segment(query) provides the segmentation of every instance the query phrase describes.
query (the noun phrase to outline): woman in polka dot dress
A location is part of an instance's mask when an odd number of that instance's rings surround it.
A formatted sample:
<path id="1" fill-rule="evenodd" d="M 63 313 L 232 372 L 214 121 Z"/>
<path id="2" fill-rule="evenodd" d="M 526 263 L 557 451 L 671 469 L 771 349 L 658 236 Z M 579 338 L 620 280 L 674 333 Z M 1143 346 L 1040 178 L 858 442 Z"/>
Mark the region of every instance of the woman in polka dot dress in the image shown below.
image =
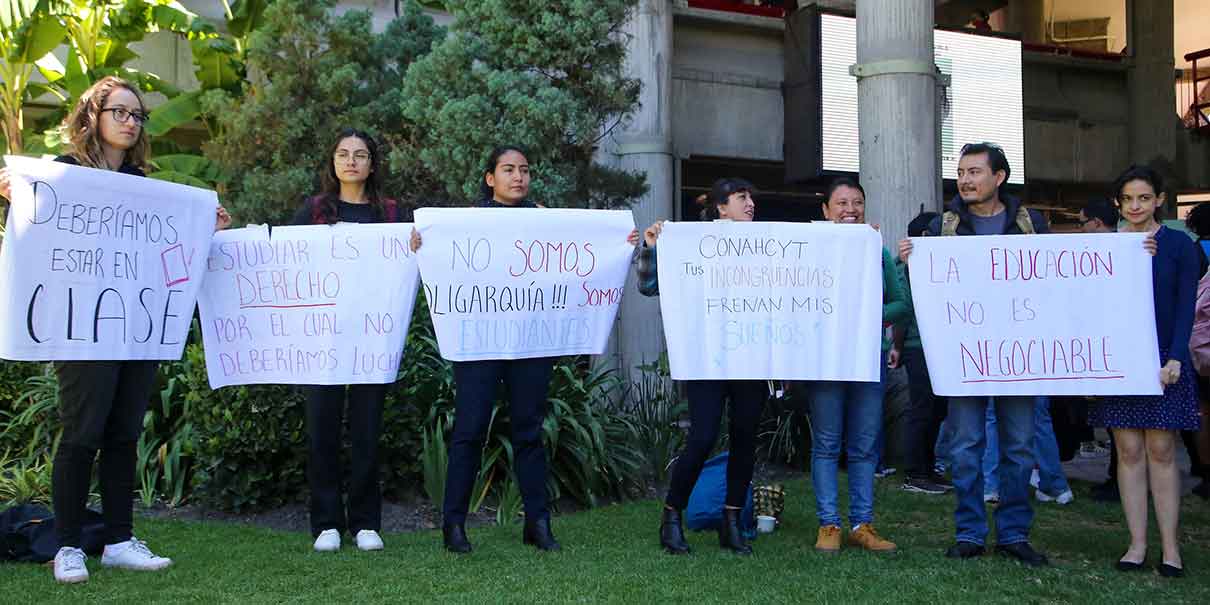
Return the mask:
<path id="1" fill-rule="evenodd" d="M 1089 411 L 1089 424 L 1111 428 L 1114 434 L 1118 459 L 1118 482 L 1123 508 L 1131 536 L 1129 548 L 1115 566 L 1122 571 L 1143 570 L 1147 551 L 1148 486 L 1152 496 L 1162 544 L 1162 560 L 1157 569 L 1164 577 L 1180 577 L 1184 572 L 1177 542 L 1180 496 L 1180 474 L 1175 463 L 1175 447 L 1178 431 L 1198 429 L 1199 421 L 1196 382 L 1188 345 L 1191 333 L 1197 286 L 1200 275 L 1200 251 L 1188 236 L 1160 225 L 1155 216 L 1165 201 L 1162 178 L 1150 168 L 1133 166 L 1122 174 L 1115 184 L 1115 195 L 1127 224 L 1122 231 L 1154 233 L 1157 249 L 1153 262 L 1155 316 L 1161 364 L 1159 378 L 1164 387 L 1163 396 L 1108 397 Z"/>

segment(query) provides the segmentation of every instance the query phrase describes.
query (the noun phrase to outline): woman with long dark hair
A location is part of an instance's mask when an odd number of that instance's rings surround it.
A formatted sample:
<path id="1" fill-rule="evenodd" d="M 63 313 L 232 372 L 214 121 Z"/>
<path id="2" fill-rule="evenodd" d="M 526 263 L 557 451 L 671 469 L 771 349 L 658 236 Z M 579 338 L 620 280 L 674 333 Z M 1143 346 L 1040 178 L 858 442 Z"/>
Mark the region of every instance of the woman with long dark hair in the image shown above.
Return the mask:
<path id="1" fill-rule="evenodd" d="M 303 387 L 306 399 L 306 421 L 309 435 L 308 476 L 311 491 L 310 518 L 315 551 L 326 552 L 338 550 L 341 545 L 341 535 L 347 531 L 362 551 L 381 550 L 381 492 L 379 472 L 378 445 L 382 428 L 383 406 L 389 384 L 356 384 L 352 385 L 311 385 Z M 320 166 L 321 191 L 304 202 L 294 216 L 293 225 L 334 224 L 338 222 L 367 223 L 397 222 L 411 220 L 395 200 L 383 196 L 381 157 L 375 138 L 363 131 L 348 128 L 338 134 Z M 341 463 L 342 429 L 347 418 L 351 444 L 350 471 L 346 476 Z M 348 485 L 348 494 L 341 494 L 344 482 Z"/>
<path id="2" fill-rule="evenodd" d="M 156 380 L 158 361 L 128 360 L 124 361 L 62 361 L 54 363 L 63 431 L 53 463 L 52 494 L 58 550 L 54 560 L 54 578 L 61 583 L 80 583 L 90 579 L 81 540 L 95 459 L 100 451 L 98 482 L 103 512 L 105 545 L 101 560 L 102 566 L 146 571 L 167 568 L 173 561 L 153 553 L 146 543 L 133 536 L 133 497 L 137 456 L 136 447 Z M 84 92 L 63 123 L 71 150 L 55 161 L 143 177 L 151 146 L 143 126 L 149 114 L 137 86 L 120 78 L 107 75 Z M 11 196 L 8 170 L 0 170 L 0 196 L 7 199 Z M 221 206 L 217 209 L 216 230 L 229 226 L 231 218 Z"/>
<path id="3" fill-rule="evenodd" d="M 1156 215 L 1166 200 L 1162 177 L 1149 167 L 1132 166 L 1118 177 L 1113 192 L 1126 224 L 1122 232 L 1152 233 L 1158 248 L 1153 260 L 1154 317 L 1123 317 L 1124 321 L 1140 321 L 1156 325 L 1161 367 L 1157 378 L 1163 386 L 1163 395 L 1105 397 L 1089 409 L 1089 424 L 1109 428 L 1113 433 L 1118 459 L 1117 480 L 1130 536 L 1128 549 L 1115 566 L 1120 571 L 1143 570 L 1147 552 L 1148 490 L 1152 497 L 1162 545 L 1162 559 L 1156 570 L 1164 577 L 1181 577 L 1184 572 L 1177 537 L 1180 501 L 1180 473 L 1175 463 L 1177 431 L 1199 429 L 1199 415 L 1196 382 L 1189 348 L 1201 262 L 1199 248 L 1184 234 L 1162 226 Z"/>
<path id="4" fill-rule="evenodd" d="M 690 427 L 686 446 L 673 467 L 669 489 L 664 502 L 659 542 L 669 554 L 689 554 L 690 548 L 684 536 L 682 516 L 692 490 L 717 439 L 724 410 L 729 411 L 729 454 L 726 471 L 727 485 L 719 537 L 720 547 L 741 555 L 750 555 L 753 551 L 740 530 L 740 514 L 745 503 L 754 468 L 757 429 L 763 407 L 768 395 L 767 383 L 762 380 L 685 380 L 689 405 Z M 753 220 L 756 206 L 751 194 L 754 188 L 747 180 L 736 178 L 723 178 L 715 182 L 704 202 L 702 220 L 728 220 L 745 222 Z M 658 296 L 657 243 L 664 223 L 660 220 L 645 230 L 643 246 L 639 253 L 638 275 L 639 291 L 646 296 Z"/>

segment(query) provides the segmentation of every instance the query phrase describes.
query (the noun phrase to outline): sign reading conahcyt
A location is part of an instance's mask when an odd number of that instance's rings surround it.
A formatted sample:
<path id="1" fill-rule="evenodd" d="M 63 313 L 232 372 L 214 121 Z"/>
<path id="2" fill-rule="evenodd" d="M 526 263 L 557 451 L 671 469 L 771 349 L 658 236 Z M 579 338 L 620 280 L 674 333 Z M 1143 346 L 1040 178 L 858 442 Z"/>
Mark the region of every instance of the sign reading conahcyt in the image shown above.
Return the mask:
<path id="1" fill-rule="evenodd" d="M 710 223 L 666 223 L 658 241 L 657 256 L 661 312 L 666 337 L 672 378 L 680 380 L 770 379 L 858 381 L 879 381 L 882 295 L 881 248 L 879 234 L 865 225 L 852 225 L 715 221 Z"/>
<path id="2" fill-rule="evenodd" d="M 147 178 L 29 158 L 5 156 L 10 171 L 12 196 L 0 260 L 0 357 L 12 360 L 153 360 L 178 359 L 182 353 L 215 224 L 216 194 L 212 191 Z"/>
<path id="3" fill-rule="evenodd" d="M 409 243 L 412 224 L 374 224 L 339 223 L 335 225 L 289 226 L 270 229 L 262 225 L 216 233 L 205 264 L 206 278 L 199 300 L 209 382 L 212 387 L 246 384 L 310 384 L 333 385 L 394 382 L 400 363 L 418 289 L 418 270 Z"/>
<path id="4" fill-rule="evenodd" d="M 427 300 L 442 356 L 453 361 L 508 359 L 603 353 L 614 322 L 634 248 L 626 240 L 634 225 L 630 211 L 523 208 L 424 208 L 415 212 L 416 224 L 424 240 L 418 258 Z"/>
<path id="5" fill-rule="evenodd" d="M 1161 393 L 1154 311 L 1151 256 L 1144 251 L 1142 234 L 1050 235 L 916 238 L 909 263 L 913 300 L 934 392 L 941 396 L 984 395 L 1153 395 Z"/>

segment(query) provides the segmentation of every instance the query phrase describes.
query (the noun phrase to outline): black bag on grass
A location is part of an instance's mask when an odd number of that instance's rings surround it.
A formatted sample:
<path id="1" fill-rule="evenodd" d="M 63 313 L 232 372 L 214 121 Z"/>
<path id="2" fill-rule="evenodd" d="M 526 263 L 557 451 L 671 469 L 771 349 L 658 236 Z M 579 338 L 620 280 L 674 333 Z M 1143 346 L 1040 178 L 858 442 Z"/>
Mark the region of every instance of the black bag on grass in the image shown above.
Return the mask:
<path id="1" fill-rule="evenodd" d="M 0 512 L 0 561 L 43 563 L 53 560 L 59 548 L 55 534 L 53 513 L 44 507 L 31 504 L 21 504 Z M 90 509 L 86 513 L 81 535 L 82 548 L 87 554 L 95 556 L 101 554 L 104 546 L 104 526 L 101 514 Z"/>

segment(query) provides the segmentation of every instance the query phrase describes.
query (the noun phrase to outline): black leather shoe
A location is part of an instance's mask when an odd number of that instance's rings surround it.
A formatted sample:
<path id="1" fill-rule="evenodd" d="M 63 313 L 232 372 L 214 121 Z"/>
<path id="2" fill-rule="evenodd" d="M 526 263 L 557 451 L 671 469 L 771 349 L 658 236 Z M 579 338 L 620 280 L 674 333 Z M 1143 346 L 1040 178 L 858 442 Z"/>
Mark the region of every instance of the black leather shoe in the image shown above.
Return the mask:
<path id="1" fill-rule="evenodd" d="M 464 526 L 460 524 L 443 525 L 443 539 L 446 550 L 455 553 L 464 554 L 472 552 L 472 546 L 466 535 Z"/>
<path id="2" fill-rule="evenodd" d="M 985 554 L 985 550 L 984 546 L 969 542 L 959 541 L 948 549 L 945 554 L 946 558 L 965 559 L 969 559 L 981 556 Z"/>
<path id="3" fill-rule="evenodd" d="M 1145 559 L 1142 561 L 1136 562 L 1121 560 L 1117 561 L 1115 565 L 1115 569 L 1122 572 L 1130 572 L 1143 570 L 1145 566 Z"/>
<path id="4" fill-rule="evenodd" d="M 681 511 L 665 508 L 660 528 L 660 542 L 666 552 L 676 555 L 687 554 L 691 551 L 684 537 Z"/>
<path id="5" fill-rule="evenodd" d="M 1180 567 L 1176 567 L 1162 562 L 1157 568 L 1158 573 L 1163 577 L 1168 578 L 1180 578 L 1184 576 L 1184 569 Z"/>
<path id="6" fill-rule="evenodd" d="M 743 555 L 750 555 L 754 552 L 743 536 L 739 526 L 739 520 L 741 511 L 736 509 L 724 508 L 722 522 L 719 529 L 719 539 L 720 547 L 730 550 L 736 554 Z"/>
<path id="7" fill-rule="evenodd" d="M 534 520 L 526 520 L 523 532 L 523 543 L 527 545 L 531 545 L 543 551 L 560 551 L 561 547 L 554 537 L 550 527 L 550 522 L 549 518 L 541 518 Z"/>
<path id="8" fill-rule="evenodd" d="M 1047 557 L 1033 549 L 1031 545 L 1027 542 L 1021 542 L 1017 543 L 1004 545 L 997 545 L 996 552 L 1003 556 L 1008 556 L 1016 559 L 1023 564 L 1033 567 L 1040 567 L 1049 565 Z"/>

